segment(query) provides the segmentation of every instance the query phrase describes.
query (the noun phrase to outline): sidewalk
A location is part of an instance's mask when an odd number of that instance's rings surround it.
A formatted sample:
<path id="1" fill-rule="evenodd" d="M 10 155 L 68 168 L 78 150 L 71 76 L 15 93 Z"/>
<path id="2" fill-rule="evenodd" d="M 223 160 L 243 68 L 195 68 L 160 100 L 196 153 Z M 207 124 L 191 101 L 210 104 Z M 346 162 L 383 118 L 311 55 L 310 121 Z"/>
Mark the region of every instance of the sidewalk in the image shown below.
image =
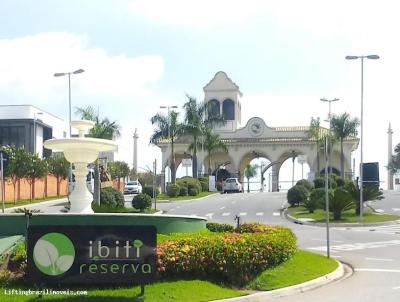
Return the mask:
<path id="1" fill-rule="evenodd" d="M 24 209 L 22 208 L 31 209 L 37 209 L 45 213 L 59 213 L 60 211 L 68 201 L 67 197 L 57 199 L 40 202 L 33 203 L 29 204 L 7 208 L 5 208 L 5 213 L 13 213 L 15 209 Z"/>

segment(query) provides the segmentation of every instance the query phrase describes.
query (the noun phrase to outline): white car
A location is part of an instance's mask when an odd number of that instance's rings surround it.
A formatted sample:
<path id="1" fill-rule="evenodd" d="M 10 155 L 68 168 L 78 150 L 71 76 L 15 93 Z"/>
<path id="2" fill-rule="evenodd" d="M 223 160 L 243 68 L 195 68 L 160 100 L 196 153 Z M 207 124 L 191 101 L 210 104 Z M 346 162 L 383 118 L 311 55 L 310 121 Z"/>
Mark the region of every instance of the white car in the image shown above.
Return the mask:
<path id="1" fill-rule="evenodd" d="M 239 182 L 237 178 L 228 178 L 223 182 L 222 187 L 222 193 L 237 192 L 243 192 L 242 184 Z"/>
<path id="2" fill-rule="evenodd" d="M 137 181 L 128 181 L 125 185 L 124 190 L 124 194 L 138 194 L 142 193 L 142 186 L 139 181 L 135 180 Z"/>

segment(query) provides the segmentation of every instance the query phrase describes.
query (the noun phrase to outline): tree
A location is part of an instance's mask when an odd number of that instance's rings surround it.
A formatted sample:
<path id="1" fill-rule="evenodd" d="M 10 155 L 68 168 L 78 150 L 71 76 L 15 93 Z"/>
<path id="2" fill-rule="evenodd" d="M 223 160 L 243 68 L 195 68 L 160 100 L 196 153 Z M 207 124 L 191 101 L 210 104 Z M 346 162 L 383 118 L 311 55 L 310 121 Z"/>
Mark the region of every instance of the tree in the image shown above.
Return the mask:
<path id="1" fill-rule="evenodd" d="M 354 204 L 352 199 L 352 195 L 348 191 L 343 188 L 338 188 L 334 190 L 333 198 L 330 200 L 329 207 L 330 212 L 333 212 L 333 219 L 336 220 L 340 220 L 341 218 L 342 213 L 347 210 L 354 208 Z"/>
<path id="2" fill-rule="evenodd" d="M 247 179 L 247 190 L 248 194 L 250 192 L 249 183 L 250 178 L 252 178 L 256 176 L 257 172 L 257 167 L 256 165 L 252 165 L 248 164 L 245 169 L 244 172 L 244 174 Z"/>
<path id="3" fill-rule="evenodd" d="M 76 108 L 75 113 L 79 115 L 83 119 L 94 121 L 95 123 L 94 127 L 89 131 L 89 137 L 96 138 L 112 140 L 120 136 L 120 131 L 121 127 L 117 123 L 116 121 L 111 122 L 108 118 L 100 118 L 99 113 L 95 111 L 92 106 L 88 106 L 85 108 Z M 97 159 L 95 163 L 94 175 L 95 173 L 94 182 L 94 201 L 96 204 L 100 204 L 100 181 L 99 164 Z"/>
<path id="4" fill-rule="evenodd" d="M 27 166 L 27 172 L 25 176 L 29 184 L 30 188 L 30 201 L 32 201 L 35 197 L 35 183 L 36 179 L 38 179 L 42 178 L 47 175 L 48 169 L 47 163 L 46 161 L 41 159 L 35 154 L 28 153 L 28 157 L 26 162 L 23 163 Z"/>
<path id="5" fill-rule="evenodd" d="M 363 205 L 365 201 L 369 201 L 380 200 L 384 198 L 383 192 L 377 187 L 373 185 L 364 185 L 363 190 Z M 347 182 L 345 185 L 345 189 L 352 195 L 353 203 L 354 201 L 356 212 L 355 210 L 356 215 L 360 215 L 360 190 L 359 185 L 352 182 Z"/>
<path id="6" fill-rule="evenodd" d="M 354 137 L 358 135 L 357 128 L 361 122 L 356 118 L 352 119 L 348 113 L 344 113 L 340 115 L 333 115 L 331 122 L 331 126 L 334 134 L 336 138 L 340 140 L 341 155 L 340 164 L 341 172 L 341 176 L 344 177 L 344 163 L 343 140 L 354 135 Z"/>
<path id="7" fill-rule="evenodd" d="M 55 176 L 56 177 L 57 187 L 57 196 L 60 196 L 60 187 L 61 181 L 66 179 L 68 176 L 70 164 L 65 158 L 63 154 L 52 153 L 54 154 L 50 157 L 46 159 L 49 173 Z"/>
<path id="8" fill-rule="evenodd" d="M 28 174 L 28 165 L 24 164 L 27 163 L 29 159 L 29 153 L 25 149 L 17 147 L 12 147 L 6 146 L 2 148 L 9 154 L 10 160 L 8 167 L 5 170 L 5 177 L 9 177 L 13 185 L 13 200 L 15 205 L 17 200 L 16 191 L 17 183 Z"/>
<path id="9" fill-rule="evenodd" d="M 211 163 L 212 161 L 212 154 L 218 151 L 228 152 L 228 149 L 225 143 L 221 140 L 219 135 L 215 133 L 214 133 L 212 129 L 207 127 L 203 127 L 205 128 L 202 131 L 204 140 L 202 142 L 198 141 L 197 144 L 198 144 L 198 148 L 202 148 L 206 150 L 208 155 L 208 174 L 211 175 L 212 173 Z M 189 147 L 189 151 L 193 151 L 194 147 L 194 143 L 192 143 Z"/>
<path id="10" fill-rule="evenodd" d="M 226 122 L 220 114 L 210 114 L 213 112 L 210 110 L 210 103 L 202 102 L 204 103 L 198 103 L 194 97 L 187 95 L 188 100 L 183 106 L 185 113 L 184 124 L 184 128 L 185 134 L 191 135 L 193 139 L 191 151 L 192 153 L 192 174 L 194 178 L 197 178 L 197 152 L 199 144 L 199 139 L 203 136 L 204 130 L 208 127 L 210 128 L 214 125 L 223 124 Z"/>
<path id="11" fill-rule="evenodd" d="M 110 174 L 112 179 L 117 179 L 118 184 L 118 188 L 120 191 L 120 179 L 123 178 L 127 177 L 130 173 L 130 171 L 129 167 L 127 163 L 122 161 L 117 161 L 113 162 L 110 162 L 107 166 L 107 170 Z"/>
<path id="12" fill-rule="evenodd" d="M 388 164 L 388 170 L 394 174 L 399 172 L 400 168 L 400 144 L 397 144 L 394 150 L 396 154 L 392 155 L 391 159 Z"/>
<path id="13" fill-rule="evenodd" d="M 174 146 L 175 142 L 178 138 L 183 132 L 183 126 L 178 121 L 179 113 L 170 110 L 169 115 L 166 115 L 159 113 L 152 117 L 151 120 L 152 125 L 156 125 L 156 128 L 150 138 L 150 143 L 155 144 L 160 140 L 165 139 L 170 142 L 171 150 L 170 166 L 171 174 L 171 180 L 174 184 L 176 180 L 176 166 Z"/>
<path id="14" fill-rule="evenodd" d="M 313 140 L 315 140 L 316 146 L 317 166 L 317 173 L 316 177 L 320 175 L 320 155 L 319 157 L 320 152 L 319 152 L 321 145 L 322 145 L 324 136 L 322 134 L 320 123 L 320 118 L 318 118 L 314 119 L 312 116 L 310 124 L 309 129 L 307 132 L 308 136 Z"/>

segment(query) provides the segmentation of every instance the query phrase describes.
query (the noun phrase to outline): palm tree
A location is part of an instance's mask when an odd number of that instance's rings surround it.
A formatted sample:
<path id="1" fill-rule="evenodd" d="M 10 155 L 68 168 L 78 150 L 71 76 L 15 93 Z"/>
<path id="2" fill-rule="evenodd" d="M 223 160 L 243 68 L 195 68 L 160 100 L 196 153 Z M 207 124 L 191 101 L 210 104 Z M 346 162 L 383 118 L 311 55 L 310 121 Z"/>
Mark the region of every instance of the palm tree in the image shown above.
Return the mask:
<path id="1" fill-rule="evenodd" d="M 108 118 L 100 118 L 99 113 L 95 111 L 92 106 L 88 106 L 85 108 L 76 108 L 75 114 L 78 114 L 83 119 L 94 121 L 95 123 L 94 127 L 90 129 L 88 136 L 94 138 L 98 138 L 111 140 L 120 136 L 120 131 L 121 127 L 115 121 L 111 122 Z M 94 201 L 96 204 L 100 204 L 100 181 L 99 164 L 97 159 L 95 163 L 94 176 Z"/>
<path id="2" fill-rule="evenodd" d="M 205 128 L 202 131 L 204 140 L 202 142 L 198 141 L 197 144 L 198 144 L 197 148 L 202 148 L 206 150 L 208 154 L 208 175 L 211 175 L 212 171 L 211 166 L 211 157 L 214 152 L 219 151 L 228 152 L 228 149 L 225 143 L 221 140 L 219 135 L 214 133 L 211 128 L 207 127 L 203 127 Z M 192 143 L 189 147 L 189 151 L 193 151 L 194 147 L 194 143 Z"/>
<path id="3" fill-rule="evenodd" d="M 244 174 L 247 179 L 247 190 L 248 194 L 250 192 L 249 183 L 250 178 L 252 178 L 256 176 L 257 172 L 256 168 L 258 167 L 256 165 L 252 165 L 248 164 L 245 169 L 244 172 Z"/>
<path id="4" fill-rule="evenodd" d="M 185 133 L 190 135 L 193 137 L 193 141 L 191 145 L 192 157 L 192 169 L 193 177 L 197 179 L 197 152 L 199 144 L 199 139 L 203 134 L 205 128 L 207 127 L 211 128 L 213 125 L 220 124 L 224 124 L 225 121 L 221 115 L 212 115 L 210 108 L 210 103 L 202 102 L 204 103 L 197 103 L 196 99 L 186 94 L 188 100 L 183 107 L 185 111 Z"/>
<path id="5" fill-rule="evenodd" d="M 321 132 L 320 119 L 321 118 L 319 118 L 314 119 L 312 116 L 310 124 L 309 129 L 307 132 L 308 136 L 316 142 L 316 146 L 317 164 L 317 176 L 319 176 L 320 172 L 320 162 L 319 151 L 321 144 L 323 141 L 323 136 Z"/>
<path id="6" fill-rule="evenodd" d="M 394 174 L 399 172 L 400 168 L 400 144 L 397 144 L 394 150 L 395 152 L 394 156 L 393 154 L 388 164 L 387 168 L 390 172 Z"/>
<path id="7" fill-rule="evenodd" d="M 346 112 L 340 115 L 333 115 L 331 122 L 331 127 L 333 131 L 335 137 L 340 140 L 341 154 L 340 166 L 341 170 L 341 176 L 344 177 L 344 162 L 343 141 L 347 138 L 352 136 L 356 137 L 358 133 L 357 128 L 360 123 L 357 118 L 351 119 L 350 115 Z"/>
<path id="8" fill-rule="evenodd" d="M 170 111 L 169 116 L 159 113 L 151 118 L 151 123 L 157 126 L 150 138 L 150 143 L 155 144 L 161 139 L 165 139 L 169 140 L 171 148 L 170 168 L 171 172 L 171 182 L 175 184 L 176 178 L 176 165 L 174 148 L 174 144 L 177 139 L 183 132 L 183 126 L 178 121 L 178 115 L 180 114 L 174 111 Z"/>

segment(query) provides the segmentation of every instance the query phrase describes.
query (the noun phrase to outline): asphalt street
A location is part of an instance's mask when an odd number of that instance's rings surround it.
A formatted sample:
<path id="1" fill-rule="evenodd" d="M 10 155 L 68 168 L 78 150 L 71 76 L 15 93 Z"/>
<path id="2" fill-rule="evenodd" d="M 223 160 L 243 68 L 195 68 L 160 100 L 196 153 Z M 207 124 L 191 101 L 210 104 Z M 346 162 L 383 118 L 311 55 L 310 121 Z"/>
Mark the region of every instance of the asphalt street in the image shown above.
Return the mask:
<path id="1" fill-rule="evenodd" d="M 330 227 L 330 252 L 332 257 L 349 264 L 354 268 L 354 274 L 347 279 L 310 291 L 296 295 L 295 300 L 300 302 L 319 301 L 349 301 L 353 302 L 400 301 L 400 220 L 387 225 L 361 227 L 356 225 L 349 227 Z M 287 226 L 294 231 L 298 239 L 298 244 L 301 249 L 326 254 L 326 227 L 295 224 L 287 220 L 281 213 L 286 203 L 286 193 L 240 193 L 236 194 L 217 194 L 198 200 L 174 202 L 157 202 L 157 208 L 167 214 L 180 215 L 189 215 L 206 217 L 210 222 L 217 222 L 235 224 L 234 218 L 237 214 L 242 222 L 259 222 L 267 224 L 277 224 Z M 400 202 L 400 192 L 386 191 L 384 200 L 371 203 L 374 208 L 390 213 L 399 214 Z M 43 212 L 50 213 L 56 212 L 63 208 L 66 200 L 62 199 L 56 201 L 28 206 L 26 207 L 39 209 Z M 274 298 L 273 301 L 294 301 L 294 296 L 279 298 Z M 126 196 L 126 201 L 131 200 L 131 196 Z"/>

